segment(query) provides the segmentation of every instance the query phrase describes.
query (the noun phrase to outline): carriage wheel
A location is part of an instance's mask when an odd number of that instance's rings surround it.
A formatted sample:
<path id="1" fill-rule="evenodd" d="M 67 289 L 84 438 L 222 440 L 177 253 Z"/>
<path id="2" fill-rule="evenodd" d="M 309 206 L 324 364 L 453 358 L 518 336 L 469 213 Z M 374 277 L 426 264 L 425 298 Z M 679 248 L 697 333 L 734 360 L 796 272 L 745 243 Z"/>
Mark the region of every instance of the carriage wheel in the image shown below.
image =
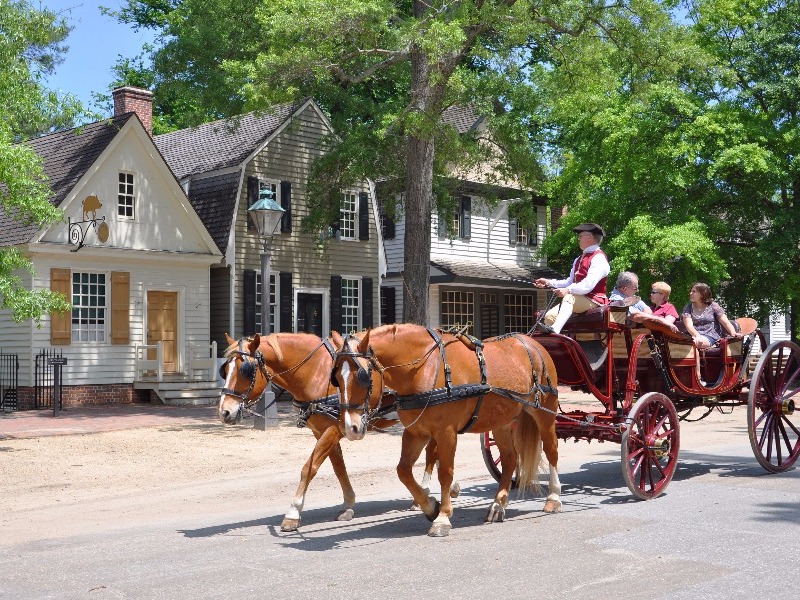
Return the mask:
<path id="1" fill-rule="evenodd" d="M 676 468 L 679 449 L 679 422 L 677 412 L 671 400 L 661 393 L 651 392 L 641 397 L 633 406 L 628 414 L 627 428 L 622 437 L 621 443 L 622 473 L 626 484 L 636 498 L 646 500 L 657 497 L 663 492 L 671 480 Z"/>
<path id="2" fill-rule="evenodd" d="M 756 458 L 763 468 L 771 472 L 782 472 L 791 467 L 800 453 L 800 412 L 796 412 L 796 402 L 800 395 L 800 347 L 790 341 L 780 341 L 772 344 L 766 349 L 759 360 L 752 377 L 748 396 L 748 429 L 751 446 Z"/>
<path id="3" fill-rule="evenodd" d="M 500 456 L 495 443 L 491 432 L 485 432 L 480 434 L 481 450 L 484 461 L 487 468 L 494 479 L 499 482 L 501 474 L 500 463 Z M 516 489 L 518 484 L 515 472 L 511 482 L 511 489 Z"/>

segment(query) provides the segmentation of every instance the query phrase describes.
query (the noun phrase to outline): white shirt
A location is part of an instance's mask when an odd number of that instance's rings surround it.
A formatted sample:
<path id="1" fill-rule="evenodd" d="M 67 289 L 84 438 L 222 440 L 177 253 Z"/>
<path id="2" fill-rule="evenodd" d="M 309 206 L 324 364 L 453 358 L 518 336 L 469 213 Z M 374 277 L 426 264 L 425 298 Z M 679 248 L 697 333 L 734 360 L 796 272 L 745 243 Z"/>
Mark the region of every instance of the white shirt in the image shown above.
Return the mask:
<path id="1" fill-rule="evenodd" d="M 586 277 L 581 282 L 574 282 L 574 276 L 579 260 L 582 256 L 575 259 L 568 278 L 561 280 L 548 280 L 548 285 L 555 288 L 567 288 L 568 292 L 574 295 L 585 295 L 592 291 L 601 279 L 608 276 L 610 270 L 610 266 L 604 254 L 598 253 L 592 257 Z M 586 248 L 582 254 L 589 254 L 599 249 L 599 245 L 595 244 Z"/>

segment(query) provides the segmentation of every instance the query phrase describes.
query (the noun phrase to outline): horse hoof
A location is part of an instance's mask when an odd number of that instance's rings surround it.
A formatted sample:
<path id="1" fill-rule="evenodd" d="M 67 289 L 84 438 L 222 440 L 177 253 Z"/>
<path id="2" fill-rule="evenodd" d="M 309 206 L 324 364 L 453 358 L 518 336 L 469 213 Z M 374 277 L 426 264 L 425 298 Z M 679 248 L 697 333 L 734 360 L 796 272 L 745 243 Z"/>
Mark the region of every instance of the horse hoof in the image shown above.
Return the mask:
<path id="1" fill-rule="evenodd" d="M 285 519 L 282 521 L 280 529 L 284 532 L 289 532 L 296 531 L 299 527 L 300 519 L 283 518 Z"/>
<path id="2" fill-rule="evenodd" d="M 337 521 L 352 521 L 354 514 L 354 510 L 350 508 L 341 511 L 337 517 Z"/>
<path id="3" fill-rule="evenodd" d="M 562 504 L 560 500 L 556 500 L 548 499 L 545 503 L 543 510 L 543 512 L 548 513 L 556 513 L 562 511 Z"/>
<path id="4" fill-rule="evenodd" d="M 429 497 L 429 501 L 432 500 L 434 504 L 434 510 L 432 514 L 425 514 L 426 518 L 432 523 L 439 515 L 441 505 L 439 501 L 432 497 Z"/>
<path id="5" fill-rule="evenodd" d="M 504 522 L 505 511 L 504 507 L 494 502 L 490 507 L 485 518 L 485 523 Z"/>
<path id="6" fill-rule="evenodd" d="M 461 488 L 460 487 L 460 483 L 456 482 L 451 485 L 450 492 L 450 496 L 453 500 L 459 496 Z"/>
<path id="7" fill-rule="evenodd" d="M 430 537 L 446 537 L 450 535 L 451 525 L 447 523 L 434 523 L 429 530 L 427 535 Z"/>

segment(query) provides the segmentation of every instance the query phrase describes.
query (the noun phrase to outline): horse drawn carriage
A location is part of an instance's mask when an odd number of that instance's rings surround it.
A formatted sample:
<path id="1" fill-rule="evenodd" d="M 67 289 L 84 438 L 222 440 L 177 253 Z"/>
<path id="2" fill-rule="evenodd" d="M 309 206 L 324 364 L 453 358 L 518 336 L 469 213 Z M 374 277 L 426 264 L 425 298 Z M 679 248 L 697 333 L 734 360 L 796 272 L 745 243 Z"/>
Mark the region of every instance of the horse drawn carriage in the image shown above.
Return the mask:
<path id="1" fill-rule="evenodd" d="M 601 403 L 598 410 L 590 411 L 574 408 L 560 409 L 556 419 L 556 435 L 561 439 L 610 441 L 621 444 L 621 463 L 624 480 L 633 495 L 641 500 L 656 497 L 666 489 L 676 469 L 680 443 L 679 421 L 702 418 L 712 412 L 747 404 L 747 422 L 751 446 L 757 461 L 769 472 L 780 472 L 790 468 L 800 454 L 800 413 L 795 412 L 795 401 L 800 393 L 800 347 L 788 341 L 775 342 L 765 349 L 751 373 L 751 352 L 756 341 L 764 348 L 764 339 L 753 319 L 737 319 L 736 324 L 742 338 L 723 338 L 717 346 L 706 349 L 695 348 L 690 337 L 674 332 L 659 322 L 645 320 L 646 327 L 629 321 L 627 307 L 605 306 L 572 317 L 560 334 L 541 334 L 532 330 L 529 334 L 547 350 L 556 365 L 559 384 L 593 395 Z M 499 478 L 498 458 L 490 432 L 481 437 L 481 446 L 487 466 L 495 478 Z"/>

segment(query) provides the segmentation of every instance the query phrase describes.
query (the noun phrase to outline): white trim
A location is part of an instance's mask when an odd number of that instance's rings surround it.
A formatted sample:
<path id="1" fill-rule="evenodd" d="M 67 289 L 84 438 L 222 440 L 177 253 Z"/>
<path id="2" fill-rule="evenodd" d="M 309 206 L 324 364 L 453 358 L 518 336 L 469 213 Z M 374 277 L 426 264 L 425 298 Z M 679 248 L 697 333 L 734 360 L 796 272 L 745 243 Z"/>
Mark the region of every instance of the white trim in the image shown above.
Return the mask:
<path id="1" fill-rule="evenodd" d="M 388 268 L 386 253 L 380 220 L 380 214 L 375 186 L 375 182 L 368 178 L 367 180 L 372 207 L 373 215 L 373 219 L 376 226 L 378 246 L 378 281 L 386 275 Z M 380 312 L 380 299 L 378 302 L 378 309 Z"/>

